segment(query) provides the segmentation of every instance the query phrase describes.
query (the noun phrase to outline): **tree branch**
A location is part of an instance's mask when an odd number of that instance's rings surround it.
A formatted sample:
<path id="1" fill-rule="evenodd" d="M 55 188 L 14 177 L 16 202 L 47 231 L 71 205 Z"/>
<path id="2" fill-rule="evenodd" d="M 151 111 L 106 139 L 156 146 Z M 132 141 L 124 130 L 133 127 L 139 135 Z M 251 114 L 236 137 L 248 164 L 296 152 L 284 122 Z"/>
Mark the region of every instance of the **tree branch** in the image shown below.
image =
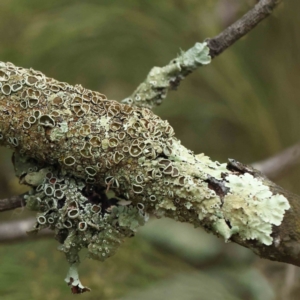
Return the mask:
<path id="1" fill-rule="evenodd" d="M 0 202 L 0 212 L 6 211 L 8 210 L 12 210 L 21 207 L 25 207 L 25 201 L 24 196 L 27 194 L 22 194 L 24 195 L 13 196 L 5 199 L 1 199 Z"/>
<path id="2" fill-rule="evenodd" d="M 284 172 L 293 167 L 299 163 L 300 153 L 300 143 L 298 143 L 269 158 L 259 162 L 253 163 L 252 166 L 255 169 L 259 171 L 270 179 L 274 180 L 281 176 Z M 0 242 L 18 242 L 23 239 L 28 238 L 26 231 L 29 231 L 33 227 L 35 220 L 32 218 L 30 219 L 0 223 Z M 10 210 L 21 207 L 25 207 L 25 201 L 22 195 L 0 200 L 0 211 Z M 49 230 L 44 230 L 34 237 L 40 238 L 43 237 L 47 237 L 54 234 Z M 19 199 L 23 201 L 15 201 L 15 199 Z"/>
<path id="3" fill-rule="evenodd" d="M 260 22 L 269 16 L 273 11 L 276 6 L 281 0 L 260 0 L 254 7 L 245 14 L 237 21 L 215 37 L 207 40 L 208 46 L 210 50 L 210 54 L 211 58 L 216 57 L 242 37 L 244 36 L 257 26 Z"/>
<path id="4" fill-rule="evenodd" d="M 257 162 L 252 164 L 252 167 L 256 169 L 262 173 L 269 178 L 274 180 L 275 179 L 288 169 L 293 166 L 299 161 L 300 153 L 300 143 L 299 143 L 291 147 L 278 154 L 263 161 Z M 0 243 L 13 242 L 18 242 L 24 239 L 30 238 L 26 232 L 31 230 L 35 222 L 34 218 L 21 220 L 5 222 L 0 224 Z M 0 200 L 0 212 L 11 210 L 22 207 L 25 207 L 26 203 L 24 196 L 25 194 L 16 196 Z M 34 235 L 35 238 L 47 237 L 53 235 L 52 231 L 48 230 L 42 230 L 38 235 Z M 33 238 L 33 235 L 29 236 Z"/>
<path id="5" fill-rule="evenodd" d="M 274 180 L 279 178 L 284 172 L 293 167 L 299 163 L 300 155 L 300 142 L 294 145 L 275 155 L 264 160 L 256 162 L 250 165 L 270 179 Z M 0 199 L 0 212 L 11 210 L 22 207 L 25 207 L 26 203 L 24 196 L 25 194 L 22 195 L 14 196 L 4 199 Z M 0 237 L 1 240 L 1 234 Z"/>
<path id="6" fill-rule="evenodd" d="M 16 174 L 21 182 L 32 187 L 32 191 L 25 196 L 15 198 L 12 205 L 7 199 L 1 201 L 1 212 L 26 201 L 26 207 L 38 211 L 33 233 L 45 228 L 54 229 L 56 239 L 61 243 L 60 250 L 65 253 L 70 266 L 66 281 L 71 287 L 73 293 L 80 293 L 90 290 L 81 284 L 77 271 L 80 249 L 88 248 L 88 257 L 102 261 L 114 254 L 124 238 L 133 236 L 136 229 L 147 221 L 149 213 L 204 227 L 208 231 L 249 248 L 262 257 L 300 266 L 300 228 L 299 224 L 300 206 L 300 197 L 292 194 L 273 183 L 256 170 L 233 160 L 226 164 L 220 164 L 203 155 L 195 155 L 176 139 L 172 127 L 144 107 L 151 107 L 160 103 L 170 89 L 175 89 L 185 77 L 199 66 L 209 63 L 211 58 L 216 56 L 253 28 L 270 13 L 278 1 L 262 0 L 247 14 L 217 37 L 202 44 L 197 44 L 164 67 L 152 69 L 145 82 L 141 84 L 131 97 L 123 100 L 123 104 L 107 100 L 104 95 L 84 88 L 80 85 L 72 86 L 47 77 L 39 71 L 17 67 L 10 63 L 0 63 L 0 145 L 15 149 L 13 160 Z M 106 194 L 111 189 L 115 196 L 109 199 Z"/>
<path id="7" fill-rule="evenodd" d="M 252 168 L 232 160 L 227 164 L 220 164 L 203 155 L 195 155 L 183 146 L 174 136 L 174 131 L 170 125 L 145 108 L 135 108 L 106 99 L 104 95 L 87 90 L 80 86 L 71 86 L 46 77 L 40 72 L 15 67 L 12 63 L 0 63 L 0 72 L 3 82 L 1 88 L 0 108 L 4 113 L 0 115 L 1 145 L 16 149 L 13 160 L 16 172 L 21 182 L 30 185 L 33 189 L 26 197 L 27 206 L 40 212 L 37 218 L 36 230 L 47 227 L 53 228 L 59 236 L 61 227 L 72 228 L 64 242 L 63 250 L 79 242 L 77 249 L 82 248 L 82 244 L 90 249 L 92 257 L 102 257 L 102 253 L 95 254 L 93 249 L 95 233 L 114 229 L 118 240 L 131 235 L 134 229 L 145 222 L 147 213 L 169 217 L 203 227 L 221 236 L 226 240 L 232 240 L 252 249 L 260 255 L 268 258 L 300 265 L 300 254 L 295 250 L 300 242 L 298 218 L 300 208 L 298 197 L 282 189 L 266 179 L 262 174 Z M 113 190 L 117 198 L 109 200 L 105 195 L 104 190 Z M 91 237 L 84 242 L 77 239 L 82 230 L 90 230 L 83 237 Z M 69 260 L 74 261 L 74 252 L 67 252 Z M 99 218 L 99 211 L 103 211 L 105 219 Z M 120 223 L 125 226 L 120 233 Z M 116 243 L 110 253 L 115 252 Z"/>
<path id="8" fill-rule="evenodd" d="M 27 219 L 16 221 L 12 221 L 0 223 L 0 243 L 6 243 L 19 242 L 24 239 L 28 240 L 31 236 L 31 238 L 40 238 L 48 236 L 53 236 L 53 231 L 49 230 L 43 230 L 40 234 L 36 235 L 28 235 L 26 232 L 31 230 L 32 229 L 34 225 L 36 220 L 32 218 L 28 219 Z"/>
<path id="9" fill-rule="evenodd" d="M 32 231 L 36 232 L 44 228 L 52 229 L 61 245 L 60 250 L 64 252 L 71 265 L 67 280 L 75 294 L 89 290 L 80 283 L 76 268 L 79 258 L 78 252 L 83 248 L 87 248 L 89 257 L 102 261 L 114 254 L 125 237 L 131 237 L 139 227 L 147 221 L 149 214 L 168 217 L 202 227 L 228 241 L 233 241 L 251 249 L 263 258 L 300 265 L 300 228 L 299 224 L 300 198 L 274 184 L 257 170 L 233 160 L 224 165 L 211 160 L 202 154 L 198 155 L 187 149 L 174 136 L 174 129 L 148 109 L 132 107 L 110 100 L 100 93 L 87 90 L 79 85 L 74 86 L 54 80 L 35 70 L 16 67 L 10 63 L 0 63 L 0 111 L 0 145 L 14 149 L 13 163 L 20 182 L 31 186 L 32 190 L 22 197 L 26 200 L 26 207 L 38 211 L 36 224 Z M 110 189 L 116 195 L 109 199 L 107 193 Z"/>
<path id="10" fill-rule="evenodd" d="M 204 43 L 197 43 L 191 48 L 185 52 L 182 52 L 178 57 L 171 60 L 169 64 L 163 67 L 154 67 L 149 73 L 146 78 L 129 97 L 122 100 L 122 103 L 139 107 L 146 107 L 150 109 L 161 104 L 163 99 L 166 98 L 168 91 L 177 89 L 181 81 L 200 66 L 208 64 L 215 57 L 221 53 L 254 28 L 263 20 L 270 15 L 280 0 L 261 0 L 256 5 L 237 21 L 215 37 L 207 39 Z"/>
<path id="11" fill-rule="evenodd" d="M 294 145 L 275 155 L 262 161 L 257 162 L 252 164 L 253 168 L 257 169 L 258 170 L 264 174 L 269 178 L 273 180 L 276 178 L 280 177 L 284 172 L 293 167 L 297 165 L 298 165 L 300 158 L 300 143 L 298 143 Z"/>

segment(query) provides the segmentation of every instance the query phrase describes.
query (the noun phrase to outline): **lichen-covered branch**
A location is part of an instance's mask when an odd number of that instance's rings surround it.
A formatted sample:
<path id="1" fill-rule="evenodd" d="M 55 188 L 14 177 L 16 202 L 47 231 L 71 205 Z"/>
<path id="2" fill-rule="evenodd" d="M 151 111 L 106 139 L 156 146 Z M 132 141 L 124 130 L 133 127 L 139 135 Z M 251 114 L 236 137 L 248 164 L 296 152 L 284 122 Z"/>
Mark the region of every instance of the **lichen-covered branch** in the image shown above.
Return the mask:
<path id="1" fill-rule="evenodd" d="M 257 170 L 256 172 L 259 171 L 264 175 L 270 179 L 274 180 L 281 176 L 286 170 L 294 166 L 297 166 L 299 162 L 300 152 L 300 144 L 298 143 L 265 160 L 251 164 L 252 167 Z M 26 219 L 24 220 L 12 221 L 0 223 L 0 242 L 18 242 L 23 239 L 28 238 L 26 231 L 31 230 L 34 223 L 34 219 Z M 18 196 L 13 197 L 1 200 L 2 204 L 2 208 L 0 211 L 15 209 L 19 207 L 25 207 L 25 198 Z M 49 230 L 42 230 L 39 234 L 34 236 L 35 238 L 48 237 L 54 234 Z M 23 201 L 16 202 L 15 199 L 20 199 Z"/>
<path id="2" fill-rule="evenodd" d="M 169 90 L 176 89 L 180 82 L 189 74 L 200 66 L 210 63 L 211 59 L 209 55 L 209 48 L 207 47 L 207 43 L 197 43 L 186 52 L 182 52 L 176 59 L 171 60 L 169 64 L 163 67 L 156 67 L 152 68 L 144 82 L 140 84 L 131 96 L 123 100 L 122 103 L 139 107 L 146 107 L 150 109 L 154 106 L 161 104 L 162 100 L 166 97 Z"/>
<path id="3" fill-rule="evenodd" d="M 256 5 L 237 21 L 215 37 L 207 39 L 205 43 L 197 43 L 191 48 L 185 52 L 182 52 L 178 57 L 171 60 L 169 64 L 163 67 L 153 67 L 146 78 L 129 97 L 121 101 L 126 104 L 138 107 L 145 107 L 151 109 L 155 106 L 160 105 L 162 101 L 166 97 L 169 90 L 175 90 L 184 78 L 200 66 L 210 63 L 211 59 L 217 56 L 258 25 L 263 20 L 271 14 L 280 0 L 260 0 Z"/>
<path id="4" fill-rule="evenodd" d="M 226 164 L 215 163 L 202 154 L 198 155 L 187 149 L 174 136 L 173 127 L 146 108 L 136 108 L 107 99 L 104 95 L 86 89 L 79 85 L 74 86 L 54 80 L 35 70 L 16 67 L 10 63 L 0 63 L 0 145 L 14 149 L 13 164 L 21 183 L 31 186 L 32 190 L 25 197 L 27 208 L 38 211 L 37 220 L 32 232 L 47 228 L 54 230 L 56 238 L 61 244 L 59 248 L 64 254 L 72 267 L 67 280 L 75 294 L 89 290 L 80 283 L 76 271 L 76 266 L 79 262 L 78 252 L 83 248 L 88 248 L 88 257 L 102 261 L 113 255 L 125 237 L 133 236 L 138 227 L 146 222 L 150 213 L 160 217 L 164 216 L 203 227 L 207 230 L 221 236 L 227 241 L 235 241 L 251 249 L 260 256 L 270 259 L 300 265 L 299 242 L 299 199 L 268 180 L 258 172 L 233 160 Z"/>

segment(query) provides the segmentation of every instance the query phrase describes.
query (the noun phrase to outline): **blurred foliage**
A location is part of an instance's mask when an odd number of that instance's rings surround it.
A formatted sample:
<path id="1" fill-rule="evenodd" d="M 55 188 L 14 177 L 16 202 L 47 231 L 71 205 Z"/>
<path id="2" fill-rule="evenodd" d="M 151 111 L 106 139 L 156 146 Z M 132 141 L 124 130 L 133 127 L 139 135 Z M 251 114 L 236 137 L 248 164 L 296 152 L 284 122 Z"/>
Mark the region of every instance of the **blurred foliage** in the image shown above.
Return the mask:
<path id="1" fill-rule="evenodd" d="M 79 82 L 86 87 L 105 93 L 111 99 L 121 100 L 130 94 L 143 79 L 152 67 L 164 65 L 183 49 L 188 49 L 196 42 L 215 35 L 254 4 L 255 0 L 171 0 L 167 1 L 133 0 L 124 1 L 120 0 L 66 0 L 38 1 L 5 0 L 0 2 L 0 60 L 12 62 L 23 67 L 32 67 L 59 80 L 74 84 Z M 182 83 L 177 92 L 172 92 L 156 113 L 170 122 L 182 143 L 197 153 L 204 152 L 216 160 L 225 161 L 229 157 L 248 163 L 265 158 L 297 142 L 299 138 L 300 87 L 298 83 L 300 70 L 300 40 L 298 32 L 300 21 L 298 14 L 300 3 L 296 1 L 286 1 L 272 16 L 209 65 L 192 74 Z M 150 223 L 134 239 L 128 240 L 113 258 L 102 264 L 83 259 L 81 270 L 83 282 L 91 286 L 92 293 L 81 295 L 82 299 L 169 299 L 280 299 L 289 271 L 285 265 L 256 260 L 250 251 L 231 244 L 227 245 L 202 231 L 168 221 L 158 220 Z M 0 250 L 0 298 L 4 300 L 41 299 L 73 299 L 63 280 L 67 267 L 61 254 L 56 251 L 56 241 L 40 240 L 10 245 L 1 245 Z M 10 162 L 11 151 L 1 148 L 0 165 L 0 192 L 3 197 L 23 191 L 14 178 Z M 300 168 L 291 171 L 278 183 L 295 192 L 300 194 L 299 180 Z M 21 209 L 15 212 L 1 213 L 1 220 L 21 218 L 31 214 Z M 300 288 L 296 285 L 292 286 L 295 296 Z"/>

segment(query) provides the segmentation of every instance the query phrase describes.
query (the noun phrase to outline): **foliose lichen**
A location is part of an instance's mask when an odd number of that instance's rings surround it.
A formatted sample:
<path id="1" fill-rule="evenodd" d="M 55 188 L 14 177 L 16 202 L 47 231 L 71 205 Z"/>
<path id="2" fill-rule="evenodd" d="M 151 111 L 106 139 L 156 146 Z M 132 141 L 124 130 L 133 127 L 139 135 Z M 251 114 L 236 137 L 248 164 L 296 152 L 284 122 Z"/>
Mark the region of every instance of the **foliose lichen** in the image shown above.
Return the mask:
<path id="1" fill-rule="evenodd" d="M 243 239 L 254 239 L 266 245 L 273 244 L 272 228 L 281 224 L 285 211 L 289 209 L 289 203 L 283 195 L 275 194 L 263 183 L 249 174 L 242 174 L 229 170 L 226 165 L 211 161 L 207 156 L 195 154 L 181 145 L 180 141 L 174 137 L 174 131 L 167 121 L 162 120 L 147 108 L 139 108 L 109 100 L 103 94 L 85 89 L 80 85 L 73 86 L 47 77 L 40 72 L 30 69 L 19 68 L 10 63 L 0 63 L 0 145 L 14 149 L 14 166 L 21 183 L 33 187 L 26 200 L 27 207 L 38 212 L 34 233 L 46 227 L 55 231 L 55 235 L 60 244 L 59 250 L 64 252 L 71 266 L 71 272 L 67 281 L 72 287 L 73 292 L 82 292 L 87 290 L 79 281 L 74 268 L 79 262 L 79 251 L 83 248 L 88 249 L 88 257 L 102 261 L 113 255 L 125 237 L 133 236 L 138 227 L 146 222 L 150 213 L 158 217 L 167 216 L 179 221 L 191 223 L 223 236 L 227 242 L 234 235 L 238 235 Z M 113 196 L 107 197 L 108 192 L 114 192 Z M 183 60 L 188 65 L 188 57 Z"/>
<path id="2" fill-rule="evenodd" d="M 156 67 L 152 68 L 144 82 L 141 84 L 131 96 L 121 101 L 129 105 L 133 105 L 139 107 L 144 107 L 151 108 L 162 103 L 163 99 L 167 96 L 168 91 L 176 88 L 179 84 L 187 75 L 200 66 L 209 64 L 211 62 L 211 58 L 209 54 L 209 48 L 206 42 L 202 43 L 197 43 L 186 52 L 182 51 L 178 57 L 170 61 L 170 63 L 163 67 Z"/>
<path id="3" fill-rule="evenodd" d="M 287 200 L 283 195 L 273 194 L 268 187 L 248 173 L 243 174 L 245 175 L 236 176 L 229 174 L 227 178 L 226 186 L 229 187 L 230 191 L 225 197 L 223 206 L 224 218 L 228 220 L 232 226 L 237 227 L 240 236 L 245 239 L 256 239 L 266 245 L 271 245 L 273 241 L 271 234 L 273 225 L 279 226 L 283 219 L 285 210 L 289 210 L 290 206 Z"/>

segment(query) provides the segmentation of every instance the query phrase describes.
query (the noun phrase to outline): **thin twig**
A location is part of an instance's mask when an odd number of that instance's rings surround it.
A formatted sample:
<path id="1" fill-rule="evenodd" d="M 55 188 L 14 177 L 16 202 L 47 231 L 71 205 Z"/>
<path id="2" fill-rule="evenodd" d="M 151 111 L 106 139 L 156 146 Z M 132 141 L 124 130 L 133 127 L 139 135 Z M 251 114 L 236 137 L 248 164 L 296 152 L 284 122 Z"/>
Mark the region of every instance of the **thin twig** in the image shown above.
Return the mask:
<path id="1" fill-rule="evenodd" d="M 252 164 L 253 167 L 261 172 L 269 178 L 273 180 L 278 178 L 286 171 L 299 163 L 300 159 L 300 143 L 298 143 L 286 149 L 278 154 L 275 155 L 262 161 L 257 162 Z"/>
<path id="2" fill-rule="evenodd" d="M 281 293 L 282 297 L 281 299 L 289 300 L 293 299 L 292 294 L 293 289 L 295 286 L 297 282 L 297 267 L 293 265 L 286 265 L 286 271 L 284 281 L 284 285 L 283 285 Z"/>
<path id="3" fill-rule="evenodd" d="M 234 23 L 225 29 L 225 30 L 215 37 L 207 40 L 208 46 L 210 49 L 210 56 L 213 58 L 220 54 L 234 43 L 253 29 L 263 20 L 269 16 L 273 11 L 276 6 L 280 1 L 278 0 L 261 0 L 250 10 Z"/>
<path id="4" fill-rule="evenodd" d="M 171 60 L 170 63 L 163 67 L 156 67 L 152 68 L 146 78 L 129 97 L 122 100 L 122 102 L 133 106 L 144 107 L 151 109 L 155 106 L 160 105 L 162 101 L 166 97 L 169 90 L 175 90 L 183 79 L 199 67 L 207 64 L 215 57 L 221 53 L 254 28 L 263 20 L 270 15 L 280 0 L 261 0 L 250 10 L 237 21 L 228 27 L 218 35 L 212 38 L 208 38 L 204 43 L 197 43 L 191 48 L 185 52 L 183 52 L 177 57 Z"/>
<path id="5" fill-rule="evenodd" d="M 0 200 L 0 212 L 11 210 L 21 207 L 24 207 L 25 205 L 25 201 L 24 196 L 27 194 L 21 194 L 23 195 L 13 196 L 9 198 L 1 199 Z"/>
<path id="6" fill-rule="evenodd" d="M 33 227 L 35 220 L 34 218 L 29 218 L 24 220 L 14 221 L 4 222 L 0 224 L 0 243 L 4 243 L 19 242 L 24 239 L 28 239 L 33 237 L 36 238 L 40 238 L 48 236 L 53 236 L 53 231 L 49 230 L 42 230 L 39 234 L 29 235 L 28 236 L 26 232 L 30 230 Z"/>

